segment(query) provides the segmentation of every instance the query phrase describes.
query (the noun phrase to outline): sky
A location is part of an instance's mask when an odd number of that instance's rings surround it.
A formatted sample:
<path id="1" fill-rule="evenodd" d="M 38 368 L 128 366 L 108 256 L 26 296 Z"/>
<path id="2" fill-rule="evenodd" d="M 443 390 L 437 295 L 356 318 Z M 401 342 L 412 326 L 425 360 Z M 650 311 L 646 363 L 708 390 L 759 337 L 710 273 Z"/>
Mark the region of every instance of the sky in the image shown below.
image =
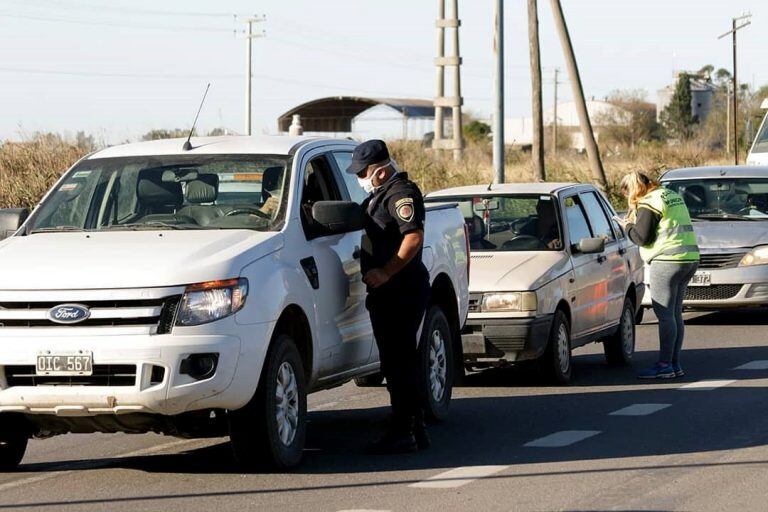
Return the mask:
<path id="1" fill-rule="evenodd" d="M 198 123 L 198 133 L 219 127 L 244 132 L 246 44 L 243 32 L 247 15 L 264 15 L 267 21 L 254 25 L 265 36 L 253 40 L 253 133 L 275 133 L 278 115 L 305 101 L 327 96 L 345 95 L 424 98 L 434 98 L 437 0 L 160 0 L 0 0 L 0 139 L 21 139 L 39 130 L 72 135 L 82 130 L 109 144 L 136 139 L 153 128 L 189 128 L 207 82 L 212 85 Z M 657 90 L 672 82 L 674 70 L 699 70 L 705 63 L 731 70 L 731 40 L 716 37 L 730 29 L 732 17 L 751 11 L 753 24 L 739 32 L 739 80 L 759 86 L 768 82 L 768 47 L 765 36 L 768 25 L 768 1 L 758 0 L 561 0 L 577 57 L 586 97 L 602 98 L 617 89 L 643 89 L 654 102 Z M 490 116 L 493 95 L 492 50 L 493 0 L 459 0 L 463 93 L 466 110 L 481 119 Z M 505 117 L 530 116 L 530 83 L 526 0 L 505 0 Z M 554 68 L 561 68 L 560 99 L 569 100 L 571 91 L 548 0 L 538 0 L 545 107 L 552 105 Z"/>

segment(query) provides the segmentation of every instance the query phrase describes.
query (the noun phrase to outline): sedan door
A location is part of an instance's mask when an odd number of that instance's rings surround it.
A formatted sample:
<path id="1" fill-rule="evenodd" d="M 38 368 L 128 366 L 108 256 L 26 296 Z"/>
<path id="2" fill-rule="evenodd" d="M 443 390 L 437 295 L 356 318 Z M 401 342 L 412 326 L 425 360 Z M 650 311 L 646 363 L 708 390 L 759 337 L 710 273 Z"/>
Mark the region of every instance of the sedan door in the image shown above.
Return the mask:
<path id="1" fill-rule="evenodd" d="M 625 257 L 626 252 L 621 246 L 611 226 L 611 221 L 600 199 L 595 191 L 581 192 L 580 197 L 588 218 L 594 237 L 605 239 L 605 249 L 602 262 L 599 271 L 604 281 L 606 307 L 602 310 L 606 313 L 597 320 L 598 327 L 604 328 L 616 325 L 620 319 L 625 297 L 627 278 L 629 274 Z"/>
<path id="2" fill-rule="evenodd" d="M 570 300 L 572 323 L 571 329 L 572 339 L 577 340 L 599 329 L 604 322 L 603 318 L 608 315 L 607 300 L 608 291 L 604 282 L 603 265 L 605 261 L 605 256 L 601 254 L 585 254 L 577 251 L 576 246 L 581 239 L 594 237 L 579 195 L 574 194 L 563 198 L 562 203 L 566 225 L 567 242 L 571 255 L 573 267 L 573 275 L 569 282 L 568 296 Z"/>

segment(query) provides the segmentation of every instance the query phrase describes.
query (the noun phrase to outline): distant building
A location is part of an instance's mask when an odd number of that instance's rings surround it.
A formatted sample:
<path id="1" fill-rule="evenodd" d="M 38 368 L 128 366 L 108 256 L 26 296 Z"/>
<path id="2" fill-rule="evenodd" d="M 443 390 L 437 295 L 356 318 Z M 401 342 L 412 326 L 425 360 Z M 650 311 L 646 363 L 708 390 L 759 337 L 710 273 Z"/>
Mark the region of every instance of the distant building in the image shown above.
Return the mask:
<path id="1" fill-rule="evenodd" d="M 575 102 L 558 103 L 557 112 L 558 128 L 562 133 L 570 135 L 571 147 L 578 150 L 584 150 L 585 144 L 580 129 L 578 114 Z M 629 119 L 624 110 L 606 101 L 592 100 L 587 101 L 587 109 L 596 139 L 599 139 L 601 125 L 609 119 L 613 122 L 619 122 L 623 119 Z M 533 117 L 505 118 L 505 143 L 509 145 L 531 145 L 533 138 Z M 543 119 L 545 130 L 550 130 L 554 120 L 554 108 L 550 107 L 543 112 Z"/>
<path id="2" fill-rule="evenodd" d="M 304 134 L 320 134 L 333 137 L 352 137 L 360 140 L 374 138 L 389 140 L 423 140 L 434 131 L 434 108 L 432 100 L 418 99 L 370 98 L 361 97 L 339 96 L 313 100 L 293 108 L 278 118 L 278 132 L 287 133 L 297 114 Z M 450 119 L 450 109 L 445 109 L 446 120 Z M 446 122 L 446 128 L 450 128 L 450 123 Z"/>
<path id="3" fill-rule="evenodd" d="M 714 100 L 716 88 L 710 81 L 693 76 L 690 82 L 691 95 L 692 97 L 691 102 L 692 114 L 701 122 L 705 121 L 709 114 L 712 108 Z M 661 122 L 661 113 L 670 103 L 674 94 L 677 80 L 681 73 L 675 73 L 675 83 L 669 85 L 664 88 L 657 91 L 656 115 L 657 121 Z"/>

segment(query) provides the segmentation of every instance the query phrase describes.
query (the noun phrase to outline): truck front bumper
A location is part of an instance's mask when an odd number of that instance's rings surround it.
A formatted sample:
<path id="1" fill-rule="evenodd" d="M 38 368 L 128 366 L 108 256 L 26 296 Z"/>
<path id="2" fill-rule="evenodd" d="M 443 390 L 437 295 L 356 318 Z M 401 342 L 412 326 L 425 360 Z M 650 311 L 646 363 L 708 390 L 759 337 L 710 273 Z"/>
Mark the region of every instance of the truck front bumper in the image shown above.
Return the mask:
<path id="1" fill-rule="evenodd" d="M 249 393 L 233 383 L 247 381 L 255 387 L 261 362 L 251 361 L 244 364 L 240 337 L 233 335 L 109 335 L 55 336 L 48 334 L 23 335 L 14 340 L 10 329 L 3 329 L 0 343 L 5 346 L 0 355 L 0 412 L 15 412 L 27 414 L 47 414 L 59 416 L 85 416 L 138 413 L 174 415 L 193 410 L 241 407 L 250 397 Z M 92 354 L 93 375 L 63 377 L 37 375 L 36 363 L 38 354 L 66 354 L 80 351 Z M 204 378 L 194 378 L 183 369 L 183 363 L 192 354 L 216 354 L 216 370 Z M 263 334 L 266 338 L 266 327 L 250 326 L 254 337 Z"/>
<path id="2" fill-rule="evenodd" d="M 462 344 L 465 363 L 513 362 L 536 359 L 543 353 L 546 347 L 553 319 L 553 314 L 532 318 L 513 318 L 505 319 L 493 318 L 483 319 L 477 318 L 468 320 L 462 333 Z"/>

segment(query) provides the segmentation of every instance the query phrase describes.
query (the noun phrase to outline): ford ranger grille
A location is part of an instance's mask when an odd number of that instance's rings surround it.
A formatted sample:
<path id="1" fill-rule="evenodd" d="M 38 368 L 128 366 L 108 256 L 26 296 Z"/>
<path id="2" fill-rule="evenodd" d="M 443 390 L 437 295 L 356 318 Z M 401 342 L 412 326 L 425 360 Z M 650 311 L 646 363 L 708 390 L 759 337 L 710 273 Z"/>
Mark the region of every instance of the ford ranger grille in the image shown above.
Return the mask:
<path id="1" fill-rule="evenodd" d="M 98 364 L 93 366 L 93 374 L 89 376 L 71 376 L 37 375 L 35 365 L 11 365 L 5 366 L 5 376 L 8 387 L 28 386 L 134 386 L 136 382 L 137 365 L 118 364 L 120 365 Z"/>
<path id="2" fill-rule="evenodd" d="M 50 309 L 67 302 L 0 302 L 0 327 L 26 327 L 30 328 L 49 327 L 67 328 L 88 327 L 144 326 L 153 328 L 158 335 L 170 332 L 175 318 L 176 310 L 180 301 L 180 295 L 165 298 L 153 299 L 94 301 L 70 301 L 88 308 L 90 315 L 87 319 L 76 323 L 63 324 L 52 321 L 48 315 Z"/>

